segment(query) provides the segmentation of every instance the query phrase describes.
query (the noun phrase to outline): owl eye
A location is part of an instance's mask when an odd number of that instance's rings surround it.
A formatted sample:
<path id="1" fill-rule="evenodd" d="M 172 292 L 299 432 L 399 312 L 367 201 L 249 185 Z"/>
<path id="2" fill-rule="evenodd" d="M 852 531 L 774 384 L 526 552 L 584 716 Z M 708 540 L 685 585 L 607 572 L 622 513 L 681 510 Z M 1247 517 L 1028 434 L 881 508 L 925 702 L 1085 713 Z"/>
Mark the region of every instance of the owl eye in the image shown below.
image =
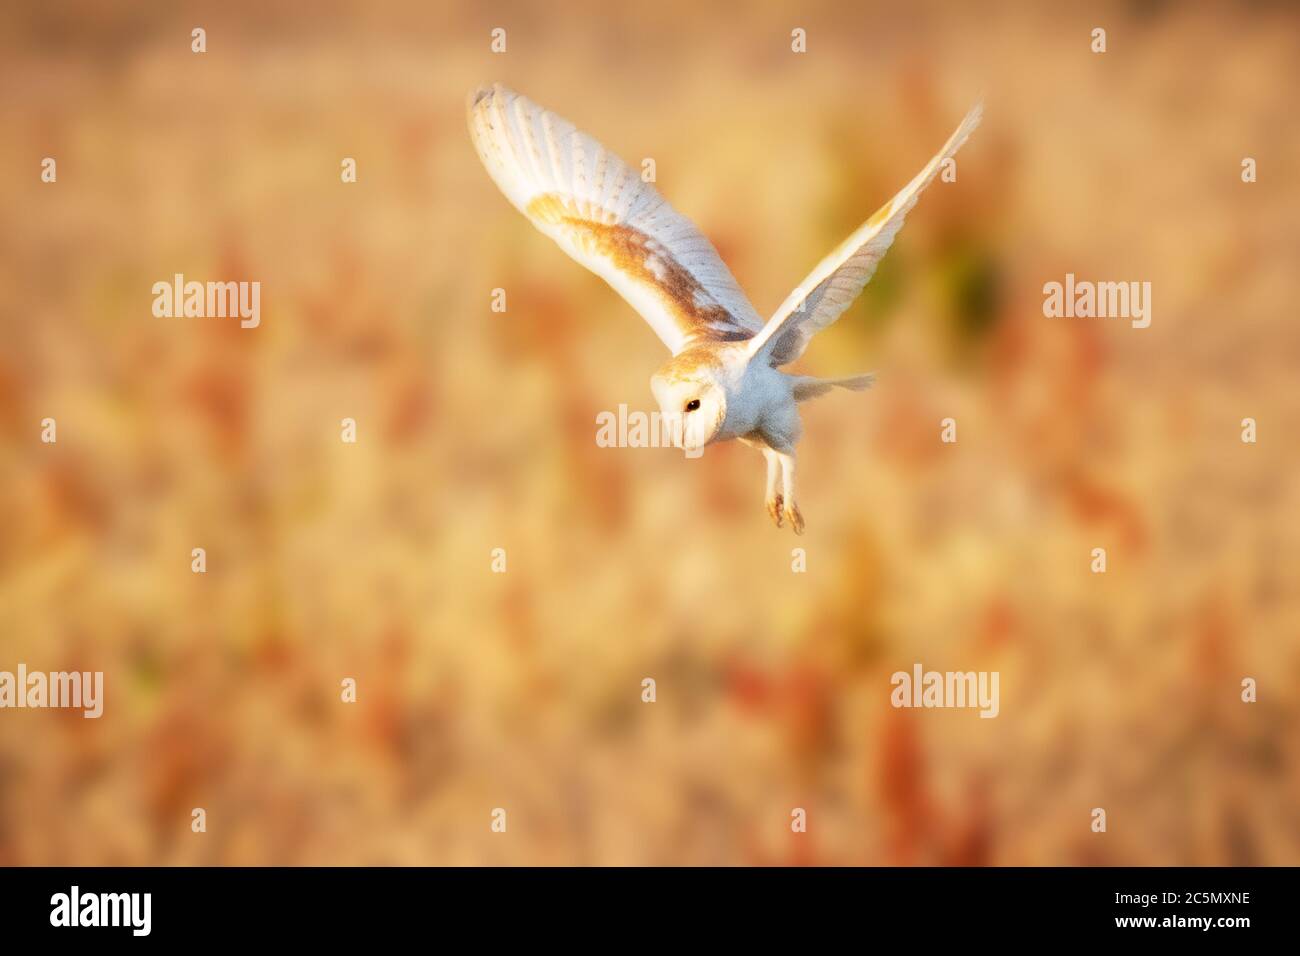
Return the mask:
<path id="1" fill-rule="evenodd" d="M 696 399 L 692 399 L 686 404 L 685 409 L 686 412 L 691 412 L 700 408 L 700 400 Z"/>

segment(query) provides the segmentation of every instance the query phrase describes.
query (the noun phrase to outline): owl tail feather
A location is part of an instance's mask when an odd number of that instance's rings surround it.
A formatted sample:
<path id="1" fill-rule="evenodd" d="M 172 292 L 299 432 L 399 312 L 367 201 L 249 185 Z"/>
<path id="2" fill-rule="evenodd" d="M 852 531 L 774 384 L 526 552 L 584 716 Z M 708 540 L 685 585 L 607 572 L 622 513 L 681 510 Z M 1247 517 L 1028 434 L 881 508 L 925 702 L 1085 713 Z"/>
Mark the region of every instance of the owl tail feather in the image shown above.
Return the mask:
<path id="1" fill-rule="evenodd" d="M 871 386 L 875 380 L 875 375 L 869 373 L 851 377 L 831 379 L 820 379 L 808 376 L 794 376 L 793 395 L 796 401 L 800 402 L 823 395 L 837 387 L 853 391 L 861 391 Z"/>

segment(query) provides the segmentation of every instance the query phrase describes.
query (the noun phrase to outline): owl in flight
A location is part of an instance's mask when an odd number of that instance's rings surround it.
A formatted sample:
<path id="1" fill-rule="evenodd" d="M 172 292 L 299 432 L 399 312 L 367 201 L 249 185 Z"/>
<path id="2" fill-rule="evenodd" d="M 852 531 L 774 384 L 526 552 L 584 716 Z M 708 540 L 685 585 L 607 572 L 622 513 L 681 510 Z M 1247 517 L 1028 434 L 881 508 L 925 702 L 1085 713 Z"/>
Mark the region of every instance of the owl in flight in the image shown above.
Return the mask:
<path id="1" fill-rule="evenodd" d="M 494 182 L 514 206 L 574 259 L 605 280 L 646 320 L 673 355 L 653 376 L 650 385 L 666 421 L 678 421 L 681 447 L 697 454 L 708 444 L 735 438 L 761 451 L 767 462 L 765 506 L 778 528 L 786 518 L 798 534 L 805 526 L 795 499 L 795 446 L 802 432 L 796 404 L 839 387 L 857 391 L 871 385 L 872 374 L 826 380 L 779 371 L 801 355 L 814 334 L 830 325 L 862 292 L 918 198 L 981 121 L 982 103 L 971 110 L 943 147 L 909 183 L 832 252 L 791 293 L 768 321 L 764 323 L 706 237 L 622 160 L 566 120 L 500 85 L 473 91 L 468 100 L 468 127 L 479 156 Z"/>

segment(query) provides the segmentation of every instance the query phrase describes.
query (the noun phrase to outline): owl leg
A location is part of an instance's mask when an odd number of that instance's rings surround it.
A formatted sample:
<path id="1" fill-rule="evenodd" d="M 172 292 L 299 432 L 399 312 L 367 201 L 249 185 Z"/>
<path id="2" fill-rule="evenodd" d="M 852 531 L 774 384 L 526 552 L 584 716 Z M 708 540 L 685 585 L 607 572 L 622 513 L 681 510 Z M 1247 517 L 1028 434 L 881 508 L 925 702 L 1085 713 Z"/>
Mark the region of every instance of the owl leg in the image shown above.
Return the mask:
<path id="1" fill-rule="evenodd" d="M 778 528 L 782 527 L 783 517 L 783 497 L 777 490 L 777 482 L 780 465 L 777 453 L 769 448 L 764 448 L 763 452 L 767 465 L 765 501 L 768 513 Z"/>
<path id="2" fill-rule="evenodd" d="M 793 447 L 789 451 L 777 453 L 782 472 L 782 496 L 779 500 L 783 500 L 784 516 L 789 519 L 791 526 L 797 534 L 802 534 L 805 526 L 804 521 L 795 501 L 794 485 L 795 467 L 795 458 Z"/>

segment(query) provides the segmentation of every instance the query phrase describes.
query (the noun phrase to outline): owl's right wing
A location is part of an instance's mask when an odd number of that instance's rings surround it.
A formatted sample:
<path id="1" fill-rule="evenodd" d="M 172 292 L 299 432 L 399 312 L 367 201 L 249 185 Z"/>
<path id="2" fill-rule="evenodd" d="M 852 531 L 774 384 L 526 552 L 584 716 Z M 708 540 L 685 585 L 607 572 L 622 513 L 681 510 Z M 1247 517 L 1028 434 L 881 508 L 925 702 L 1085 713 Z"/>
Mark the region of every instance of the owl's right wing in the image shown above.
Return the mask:
<path id="1" fill-rule="evenodd" d="M 674 354 L 699 341 L 733 341 L 751 338 L 764 324 L 713 247 L 689 219 L 675 211 L 651 185 L 589 135 L 518 94 L 498 85 L 473 92 L 468 101 L 468 127 L 481 160 L 502 193 L 541 231 L 556 241 L 571 257 L 605 280 L 637 310 Z"/>

